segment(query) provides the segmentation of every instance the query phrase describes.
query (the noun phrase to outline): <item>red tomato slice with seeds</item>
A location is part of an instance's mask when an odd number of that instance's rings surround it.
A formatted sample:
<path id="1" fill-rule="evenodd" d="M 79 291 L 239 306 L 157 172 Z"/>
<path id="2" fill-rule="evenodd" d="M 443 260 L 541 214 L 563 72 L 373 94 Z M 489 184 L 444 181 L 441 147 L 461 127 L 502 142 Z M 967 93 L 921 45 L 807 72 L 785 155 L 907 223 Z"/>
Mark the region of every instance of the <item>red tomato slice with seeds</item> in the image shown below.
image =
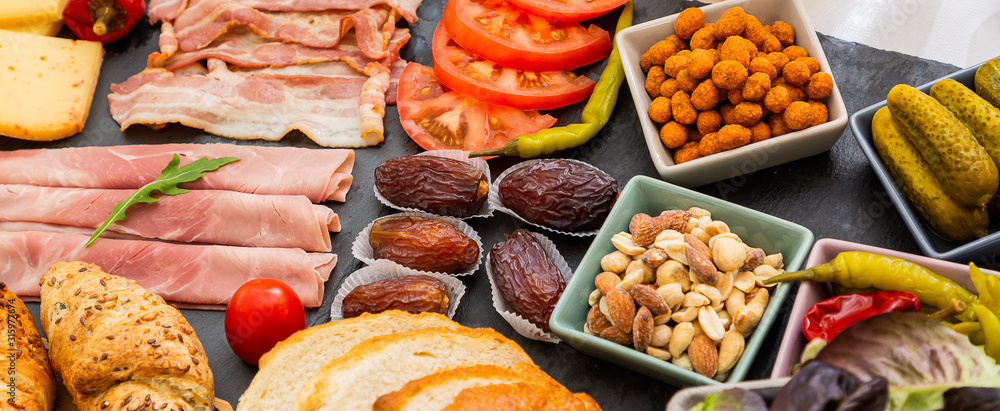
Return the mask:
<path id="1" fill-rule="evenodd" d="M 540 17 L 555 21 L 579 21 L 594 18 L 602 15 L 626 3 L 628 0 L 508 0 L 515 6 Z"/>
<path id="2" fill-rule="evenodd" d="M 524 12 L 503 0 L 449 0 L 445 7 L 441 22 L 445 25 L 449 36 L 463 48 L 475 54 L 509 68 L 534 71 L 568 70 L 599 61 L 608 55 L 612 48 L 610 36 L 606 31 L 594 25 L 585 28 L 576 22 L 556 22 Z"/>
<path id="3" fill-rule="evenodd" d="M 557 121 L 553 116 L 539 114 L 536 110 L 525 110 L 489 104 L 451 90 L 438 81 L 432 68 L 411 62 L 403 69 L 397 92 L 397 106 L 402 126 L 410 137 L 424 150 L 455 149 L 471 151 L 500 148 L 509 140 L 523 134 L 529 134 L 552 126 Z"/>
<path id="4" fill-rule="evenodd" d="M 585 76 L 578 76 L 569 71 L 532 72 L 503 67 L 495 62 L 481 58 L 467 51 L 450 39 L 444 27 L 439 24 L 434 34 L 432 49 L 435 73 L 442 83 L 454 90 L 489 103 L 523 109 L 545 110 L 560 107 L 583 100 L 589 97 L 596 83 Z"/>

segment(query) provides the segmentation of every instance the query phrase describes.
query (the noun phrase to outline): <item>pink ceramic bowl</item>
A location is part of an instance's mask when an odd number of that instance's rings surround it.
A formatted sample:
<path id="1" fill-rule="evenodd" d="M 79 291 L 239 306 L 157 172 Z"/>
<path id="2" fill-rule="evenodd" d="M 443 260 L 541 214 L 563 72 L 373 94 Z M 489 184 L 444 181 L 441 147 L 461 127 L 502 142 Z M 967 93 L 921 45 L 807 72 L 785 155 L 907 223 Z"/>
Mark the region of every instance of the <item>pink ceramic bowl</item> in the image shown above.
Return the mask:
<path id="1" fill-rule="evenodd" d="M 792 366 L 798 363 L 803 349 L 807 342 L 802 333 L 802 322 L 808 309 L 818 302 L 833 295 L 829 283 L 820 283 L 809 281 L 802 281 L 798 290 L 772 371 L 771 378 L 789 377 Z M 923 266 L 941 275 L 948 277 L 967 289 L 974 291 L 969 274 L 969 266 L 965 265 L 913 254 L 834 239 L 819 239 L 814 245 L 806 260 L 805 269 L 831 261 L 842 251 L 859 251 L 876 253 L 905 259 Z M 1000 277 L 1000 273 L 990 270 L 983 270 L 988 274 Z"/>

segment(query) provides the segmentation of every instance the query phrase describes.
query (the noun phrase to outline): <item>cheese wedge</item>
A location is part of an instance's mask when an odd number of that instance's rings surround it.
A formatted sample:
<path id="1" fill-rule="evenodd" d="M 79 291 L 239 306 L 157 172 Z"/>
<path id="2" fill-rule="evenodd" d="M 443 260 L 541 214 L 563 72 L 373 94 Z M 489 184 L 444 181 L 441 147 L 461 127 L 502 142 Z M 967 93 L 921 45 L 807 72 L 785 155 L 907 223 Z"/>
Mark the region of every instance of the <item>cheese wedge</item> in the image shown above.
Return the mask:
<path id="1" fill-rule="evenodd" d="M 6 26 L 0 25 L 0 29 L 34 34 L 48 36 L 54 36 L 60 31 L 63 26 L 63 21 L 59 20 L 50 22 L 33 24 L 35 23 Z"/>
<path id="2" fill-rule="evenodd" d="M 62 12 L 67 0 L 4 0 L 0 2 L 0 27 L 6 27 L 41 24 L 62 20 Z"/>
<path id="3" fill-rule="evenodd" d="M 49 37 L 0 29 L 0 89 L 0 135 L 31 140 L 53 140 L 68 137 L 82 130 L 91 105 L 103 56 L 102 43 Z"/>

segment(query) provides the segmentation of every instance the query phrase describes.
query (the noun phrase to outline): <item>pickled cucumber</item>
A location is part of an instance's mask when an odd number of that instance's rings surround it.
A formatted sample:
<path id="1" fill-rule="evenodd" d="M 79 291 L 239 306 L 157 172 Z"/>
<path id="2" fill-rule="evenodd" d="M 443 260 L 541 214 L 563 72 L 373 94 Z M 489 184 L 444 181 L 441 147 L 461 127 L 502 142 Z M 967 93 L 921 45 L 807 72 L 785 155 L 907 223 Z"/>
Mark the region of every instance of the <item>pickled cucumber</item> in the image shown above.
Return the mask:
<path id="1" fill-rule="evenodd" d="M 911 86 L 902 84 L 894 86 L 890 91 L 887 100 L 889 110 L 927 165 L 928 170 L 933 174 L 943 187 L 948 187 L 952 198 L 960 204 L 972 207 L 980 207 L 986 204 L 998 190 L 998 175 L 996 165 L 966 126 L 959 121 L 956 116 L 935 99 Z"/>
<path id="2" fill-rule="evenodd" d="M 995 107 L 1000 107 L 1000 57 L 989 60 L 978 68 L 975 74 L 974 81 L 976 92 L 978 94 L 988 101 Z"/>
<path id="3" fill-rule="evenodd" d="M 1000 164 L 1000 110 L 973 91 L 961 83 L 952 79 L 945 79 L 936 83 L 930 90 L 931 95 L 953 113 L 973 134 L 995 164 Z M 991 212 L 997 208 L 996 194 L 988 207 Z"/>
<path id="4" fill-rule="evenodd" d="M 921 217 L 941 236 L 954 241 L 966 241 L 984 236 L 987 232 L 988 216 L 984 207 L 966 207 L 956 202 L 946 194 L 914 146 L 903 133 L 898 123 L 892 116 L 886 106 L 877 111 L 872 121 L 872 130 L 874 145 L 888 172 L 909 202 Z"/>

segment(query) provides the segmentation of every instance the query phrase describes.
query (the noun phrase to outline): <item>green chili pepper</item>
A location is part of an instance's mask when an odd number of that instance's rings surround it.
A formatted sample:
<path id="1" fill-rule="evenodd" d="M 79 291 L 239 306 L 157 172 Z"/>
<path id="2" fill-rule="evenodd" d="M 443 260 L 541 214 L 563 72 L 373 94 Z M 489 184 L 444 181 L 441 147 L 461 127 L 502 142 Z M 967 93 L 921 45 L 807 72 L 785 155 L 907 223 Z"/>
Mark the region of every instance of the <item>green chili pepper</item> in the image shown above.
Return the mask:
<path id="1" fill-rule="evenodd" d="M 518 156 L 524 158 L 530 158 L 581 145 L 587 142 L 599 132 L 608 121 L 616 104 L 621 85 L 625 78 L 624 69 L 615 44 L 612 50 L 605 68 L 596 84 L 593 92 L 582 112 L 580 123 L 546 129 L 538 132 L 519 136 L 509 141 L 501 148 L 471 152 L 468 157 L 495 156 Z M 625 6 L 617 24 L 616 33 L 632 24 L 633 4 L 631 0 Z"/>
<path id="2" fill-rule="evenodd" d="M 952 330 L 964 335 L 970 335 L 978 331 L 982 331 L 982 327 L 980 323 L 976 321 L 968 321 L 951 325 Z"/>
<path id="3" fill-rule="evenodd" d="M 970 262 L 969 264 L 970 270 L 970 276 L 973 284 L 978 294 L 980 300 L 983 305 L 995 313 L 1000 312 L 1000 302 L 996 298 L 1000 298 L 1000 294 L 995 294 L 993 290 L 990 287 L 988 277 L 994 277 L 986 275 L 986 274 L 974 264 Z"/>
<path id="4" fill-rule="evenodd" d="M 1000 319 L 988 308 L 978 304 L 971 307 L 981 325 L 984 336 L 985 348 L 986 354 L 1000 362 Z"/>
<path id="5" fill-rule="evenodd" d="M 867 288 L 872 287 L 883 290 L 896 290 L 909 291 L 917 295 L 922 302 L 940 309 L 952 307 L 952 299 L 957 299 L 966 303 L 970 306 L 979 305 L 978 297 L 948 278 L 935 273 L 919 265 L 906 260 L 867 252 L 842 252 L 830 262 L 804 270 L 776 275 L 763 281 L 765 285 L 788 281 L 807 280 L 836 283 L 852 288 Z M 965 322 L 975 319 L 971 309 L 954 315 Z"/>

